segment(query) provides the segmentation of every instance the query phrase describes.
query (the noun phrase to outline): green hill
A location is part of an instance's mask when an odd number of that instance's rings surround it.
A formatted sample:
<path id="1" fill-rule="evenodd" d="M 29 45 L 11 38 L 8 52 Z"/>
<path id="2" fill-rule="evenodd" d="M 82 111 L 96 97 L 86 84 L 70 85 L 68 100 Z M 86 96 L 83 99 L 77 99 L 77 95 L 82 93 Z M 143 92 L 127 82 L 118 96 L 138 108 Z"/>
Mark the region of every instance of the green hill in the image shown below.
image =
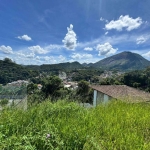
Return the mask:
<path id="1" fill-rule="evenodd" d="M 29 69 L 37 70 L 41 72 L 44 72 L 42 71 L 47 72 L 52 71 L 67 70 L 81 69 L 84 67 L 78 62 L 73 62 L 69 63 L 71 62 L 65 62 L 67 63 L 52 64 L 44 64 L 40 66 L 34 65 L 29 65 L 25 67 L 27 68 L 31 68 Z"/>
<path id="2" fill-rule="evenodd" d="M 14 62 L 11 62 L 13 61 L 7 58 L 3 59 L 5 60 L 0 60 L 0 84 L 6 84 L 13 81 L 21 80 L 25 80 L 31 77 L 34 77 L 38 75 L 39 74 L 38 71 L 34 71 L 26 68 L 21 65 L 19 65 Z"/>
<path id="3" fill-rule="evenodd" d="M 92 66 L 97 68 L 112 69 L 124 70 L 125 71 L 138 70 L 146 68 L 148 66 L 150 66 L 150 61 L 147 60 L 140 55 L 135 53 L 129 52 L 123 52 L 112 56 L 99 61 L 98 62 L 93 64 Z"/>

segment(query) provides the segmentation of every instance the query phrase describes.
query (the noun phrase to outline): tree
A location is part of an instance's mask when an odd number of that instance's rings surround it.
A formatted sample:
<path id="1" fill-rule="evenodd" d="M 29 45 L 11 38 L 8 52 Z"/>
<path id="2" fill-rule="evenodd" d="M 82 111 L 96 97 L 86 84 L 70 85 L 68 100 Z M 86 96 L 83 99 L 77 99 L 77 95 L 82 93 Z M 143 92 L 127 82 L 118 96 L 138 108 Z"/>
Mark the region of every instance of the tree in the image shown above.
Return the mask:
<path id="1" fill-rule="evenodd" d="M 42 81 L 42 85 L 43 85 L 42 89 L 41 89 L 44 94 L 45 94 L 45 98 L 49 97 L 49 96 L 53 97 L 57 97 L 60 95 L 58 94 L 57 96 L 57 91 L 61 89 L 62 86 L 63 88 L 61 79 L 56 76 L 51 76 L 47 78 L 46 78 Z"/>
<path id="2" fill-rule="evenodd" d="M 89 83 L 85 81 L 84 82 L 83 80 L 79 82 L 78 85 L 77 94 L 81 95 L 82 96 L 88 95 L 87 94 L 89 91 Z"/>
<path id="3" fill-rule="evenodd" d="M 77 95 L 79 96 L 82 103 L 87 102 L 91 101 L 89 100 L 91 96 L 91 93 L 88 91 L 90 91 L 89 84 L 87 81 L 83 81 L 83 80 L 78 83 Z"/>
<path id="4" fill-rule="evenodd" d="M 32 94 L 38 89 L 37 84 L 32 83 L 28 85 L 27 88 L 27 92 L 28 94 Z"/>

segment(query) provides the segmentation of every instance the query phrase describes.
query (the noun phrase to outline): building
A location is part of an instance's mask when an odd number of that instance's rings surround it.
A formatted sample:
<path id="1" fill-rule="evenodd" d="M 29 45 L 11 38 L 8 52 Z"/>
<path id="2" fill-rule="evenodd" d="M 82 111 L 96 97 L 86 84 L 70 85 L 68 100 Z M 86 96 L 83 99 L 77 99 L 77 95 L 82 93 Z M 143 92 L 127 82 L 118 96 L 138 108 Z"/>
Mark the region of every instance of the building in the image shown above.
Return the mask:
<path id="1" fill-rule="evenodd" d="M 67 88 L 73 90 L 78 88 L 78 83 L 76 82 L 63 82 L 65 88 Z"/>
<path id="2" fill-rule="evenodd" d="M 42 89 L 42 85 L 40 84 L 37 85 L 37 86 L 40 91 Z"/>
<path id="3" fill-rule="evenodd" d="M 92 85 L 91 88 L 94 89 L 93 104 L 93 106 L 96 106 L 101 103 L 106 103 L 110 100 L 113 99 L 124 100 L 130 102 L 135 102 L 133 103 L 140 102 L 150 102 L 150 93 L 145 92 L 141 90 L 136 89 L 125 85 Z"/>

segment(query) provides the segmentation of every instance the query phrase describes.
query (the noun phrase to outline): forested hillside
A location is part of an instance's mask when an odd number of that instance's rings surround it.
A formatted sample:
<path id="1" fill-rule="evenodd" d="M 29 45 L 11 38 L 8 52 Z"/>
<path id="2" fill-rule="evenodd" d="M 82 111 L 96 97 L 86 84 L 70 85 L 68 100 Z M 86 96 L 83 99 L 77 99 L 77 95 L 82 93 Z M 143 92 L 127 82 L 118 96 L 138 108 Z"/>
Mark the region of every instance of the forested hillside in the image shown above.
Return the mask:
<path id="1" fill-rule="evenodd" d="M 143 70 L 136 70 L 129 72 L 126 73 L 116 77 L 117 78 L 113 78 L 111 77 L 105 78 L 102 80 L 101 80 L 100 84 L 106 85 L 121 84 L 127 85 L 132 87 L 136 88 L 150 92 L 150 67 L 147 68 Z"/>
<path id="2" fill-rule="evenodd" d="M 52 64 L 44 64 L 39 66 L 35 65 L 29 65 L 25 67 L 33 70 L 37 70 L 41 72 L 44 72 L 57 71 L 61 70 L 62 72 L 62 70 L 65 71 L 77 69 L 82 69 L 83 67 L 79 62 L 75 62 L 69 63 L 71 62 L 65 62 L 67 63 Z"/>
<path id="3" fill-rule="evenodd" d="M 13 81 L 20 80 L 25 80 L 29 78 L 38 76 L 39 72 L 38 74 L 38 71 L 34 71 L 30 69 L 29 69 L 17 64 L 11 60 L 7 58 L 3 59 L 5 60 L 0 60 L 0 84 L 6 84 Z"/>
<path id="4" fill-rule="evenodd" d="M 115 69 L 125 71 L 140 70 L 144 69 L 149 66 L 150 66 L 150 61 L 148 61 L 148 60 L 144 58 L 140 55 L 136 53 L 128 52 L 129 51 L 125 52 L 124 52 L 111 56 L 99 61 L 99 62 L 92 64 L 93 67 L 106 69 L 109 70 Z"/>

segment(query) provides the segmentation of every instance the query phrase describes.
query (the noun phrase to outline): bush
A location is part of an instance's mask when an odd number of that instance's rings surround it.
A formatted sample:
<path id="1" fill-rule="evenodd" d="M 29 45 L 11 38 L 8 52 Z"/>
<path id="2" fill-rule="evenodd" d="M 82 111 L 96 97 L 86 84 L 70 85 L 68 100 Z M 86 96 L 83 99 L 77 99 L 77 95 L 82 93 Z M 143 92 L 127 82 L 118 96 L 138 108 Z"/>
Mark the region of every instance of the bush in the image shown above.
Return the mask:
<path id="1" fill-rule="evenodd" d="M 3 106 L 7 105 L 9 101 L 8 99 L 3 99 L 1 100 L 0 101 L 0 105 Z"/>

